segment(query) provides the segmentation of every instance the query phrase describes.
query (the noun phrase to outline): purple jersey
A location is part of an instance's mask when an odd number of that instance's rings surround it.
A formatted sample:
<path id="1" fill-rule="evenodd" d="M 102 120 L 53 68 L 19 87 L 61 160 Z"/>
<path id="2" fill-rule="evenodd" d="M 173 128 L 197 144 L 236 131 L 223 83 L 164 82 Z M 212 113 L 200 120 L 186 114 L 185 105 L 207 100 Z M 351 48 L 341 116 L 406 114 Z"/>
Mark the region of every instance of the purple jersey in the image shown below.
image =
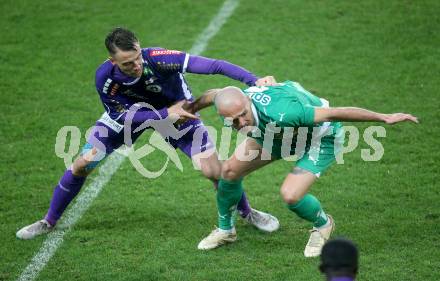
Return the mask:
<path id="1" fill-rule="evenodd" d="M 222 74 L 236 80 L 243 82 L 250 86 L 254 84 L 257 79 L 257 77 L 248 71 L 242 68 L 224 61 L 211 59 L 198 56 L 192 56 L 183 52 L 158 48 L 145 48 L 141 50 L 143 62 L 143 73 L 141 77 L 137 78 L 130 77 L 121 72 L 118 67 L 109 60 L 105 61 L 96 71 L 96 88 L 108 114 L 113 120 L 123 123 L 127 111 L 134 104 L 140 102 L 144 102 L 149 104 L 157 110 L 161 116 L 151 111 L 145 110 L 140 118 L 146 120 L 164 118 L 167 116 L 167 108 L 177 101 L 185 99 L 190 100 L 194 99 L 183 75 L 186 72 L 204 74 Z"/>
<path id="2" fill-rule="evenodd" d="M 91 162 L 85 167 L 86 171 L 94 168 L 102 160 L 100 156 L 109 155 L 123 144 L 131 145 L 148 127 L 139 128 L 146 122 L 166 118 L 168 107 L 177 101 L 185 99 L 191 100 L 192 96 L 183 76 L 184 71 L 202 74 L 222 74 L 252 86 L 258 78 L 244 69 L 224 61 L 189 55 L 182 52 L 167 50 L 160 48 L 147 48 L 141 50 L 143 67 L 143 72 L 140 78 L 132 78 L 123 74 L 118 67 L 108 60 L 99 67 L 96 72 L 96 88 L 104 105 L 106 111 L 96 123 L 88 138 L 82 153 L 86 153 L 95 147 L 99 152 Z M 209 136 L 208 131 L 200 120 L 189 120 L 173 129 L 185 132 L 178 138 L 174 138 L 159 131 L 167 142 L 173 147 L 181 150 L 189 157 L 216 147 Z M 57 185 L 51 203 L 50 208 L 45 218 L 51 225 L 55 225 L 67 206 L 80 190 L 85 180 L 85 177 L 74 176 L 72 172 L 68 170 Z M 125 131 L 125 118 L 131 106 L 139 102 L 147 103 L 154 107 L 159 113 L 143 108 L 134 113 L 130 140 L 127 143 Z M 238 206 L 243 214 L 249 213 L 250 207 L 243 196 Z"/>

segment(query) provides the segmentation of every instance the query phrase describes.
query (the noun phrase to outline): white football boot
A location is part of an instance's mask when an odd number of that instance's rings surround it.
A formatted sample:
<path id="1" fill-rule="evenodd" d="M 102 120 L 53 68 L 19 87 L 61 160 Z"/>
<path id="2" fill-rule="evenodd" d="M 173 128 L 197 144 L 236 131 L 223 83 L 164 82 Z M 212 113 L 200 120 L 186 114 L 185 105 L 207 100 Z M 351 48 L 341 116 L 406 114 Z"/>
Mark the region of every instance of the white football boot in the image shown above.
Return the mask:
<path id="1" fill-rule="evenodd" d="M 278 219 L 274 216 L 270 214 L 260 211 L 253 209 L 251 209 L 250 213 L 244 218 L 247 222 L 251 224 L 260 230 L 266 232 L 273 232 L 279 229 L 280 224 L 279 223 Z"/>
<path id="2" fill-rule="evenodd" d="M 234 228 L 229 231 L 224 231 L 217 228 L 214 230 L 198 244 L 198 249 L 201 250 L 210 250 L 218 247 L 227 243 L 231 243 L 236 241 L 237 237 L 235 228 Z"/>
<path id="3" fill-rule="evenodd" d="M 35 238 L 37 236 L 48 233 L 53 230 L 54 227 L 49 224 L 45 219 L 43 219 L 32 224 L 24 227 L 21 229 L 16 233 L 16 237 L 20 239 L 26 240 Z"/>
<path id="4" fill-rule="evenodd" d="M 310 231 L 311 233 L 310 237 L 304 251 L 304 256 L 307 257 L 316 257 L 320 255 L 321 253 L 322 248 L 327 240 L 329 239 L 332 232 L 335 228 L 335 224 L 333 219 L 331 215 L 327 215 L 329 221 L 325 226 L 317 228 L 315 227 Z"/>

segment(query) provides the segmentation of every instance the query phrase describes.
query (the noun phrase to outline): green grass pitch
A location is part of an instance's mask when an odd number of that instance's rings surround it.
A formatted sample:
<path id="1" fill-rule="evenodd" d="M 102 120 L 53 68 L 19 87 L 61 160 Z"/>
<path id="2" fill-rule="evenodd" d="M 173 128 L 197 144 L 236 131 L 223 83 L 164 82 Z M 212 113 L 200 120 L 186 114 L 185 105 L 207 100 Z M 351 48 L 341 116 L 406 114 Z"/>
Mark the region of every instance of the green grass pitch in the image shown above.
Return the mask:
<path id="1" fill-rule="evenodd" d="M 358 244 L 361 254 L 359 280 L 440 280 L 440 215 L 439 154 L 440 24 L 440 2 L 423 0 L 307 1 L 257 1 L 242 0 L 236 11 L 209 44 L 203 55 L 227 60 L 245 67 L 259 75 L 274 75 L 279 80 L 295 80 L 336 106 L 359 106 L 385 112 L 409 112 L 419 117 L 422 124 L 404 124 L 386 127 L 387 137 L 380 139 L 386 152 L 379 162 L 366 162 L 361 159 L 361 149 L 369 147 L 362 139 L 358 148 L 344 157 L 345 165 L 334 165 L 311 190 L 322 202 L 326 211 L 335 217 L 337 228 L 335 234 L 351 238 Z M 41 246 L 44 238 L 21 242 L 15 238 L 15 231 L 43 216 L 49 204 L 53 188 L 64 170 L 64 163 L 54 152 L 55 138 L 59 129 L 65 125 L 78 126 L 83 134 L 104 111 L 93 85 L 95 68 L 108 57 L 103 42 L 105 34 L 114 26 L 121 25 L 135 30 L 143 46 L 161 46 L 171 49 L 188 50 L 222 4 L 221 0 L 147 1 L 55 1 L 3 0 L 0 4 L 0 128 L 1 146 L 0 179 L 0 280 L 16 280 Z M 282 226 L 278 232 L 268 235 L 238 221 L 239 242 L 207 253 L 196 249 L 198 241 L 209 233 L 216 222 L 215 194 L 209 181 L 193 170 L 190 161 L 179 154 L 184 166 L 183 174 L 171 164 L 162 177 L 152 180 L 143 177 L 126 160 L 84 216 L 65 237 L 64 242 L 40 274 L 38 280 L 323 280 L 317 269 L 318 259 L 305 259 L 301 253 L 308 238 L 308 224 L 298 219 L 286 209 L 279 195 L 279 186 L 292 164 L 285 162 L 275 163 L 247 177 L 245 186 L 252 205 L 277 216 Z M 187 74 L 187 78 L 196 97 L 208 88 L 221 87 L 232 83 L 228 78 Z M 220 120 L 211 108 L 201 114 L 206 124 L 220 128 Z M 161 166 L 164 154 L 154 153 L 143 161 L 151 169 Z M 355 124 L 362 133 L 368 125 Z"/>

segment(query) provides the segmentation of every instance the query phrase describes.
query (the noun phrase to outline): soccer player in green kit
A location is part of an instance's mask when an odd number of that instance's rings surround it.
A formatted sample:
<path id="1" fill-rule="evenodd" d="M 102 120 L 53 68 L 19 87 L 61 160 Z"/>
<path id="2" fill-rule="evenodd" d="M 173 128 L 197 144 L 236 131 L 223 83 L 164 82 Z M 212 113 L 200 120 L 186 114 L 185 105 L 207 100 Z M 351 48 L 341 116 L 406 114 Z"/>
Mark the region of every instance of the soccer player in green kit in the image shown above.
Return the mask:
<path id="1" fill-rule="evenodd" d="M 208 250 L 236 240 L 236 231 L 234 225 L 234 218 L 237 204 L 243 191 L 242 182 L 244 176 L 278 159 L 287 157 L 294 154 L 297 158 L 296 165 L 286 177 L 281 187 L 281 195 L 289 210 L 314 225 L 304 251 L 306 257 L 319 256 L 324 243 L 328 240 L 335 224 L 331 216 L 325 213 L 318 199 L 308 192 L 317 179 L 335 160 L 337 154 L 343 143 L 344 133 L 340 121 L 375 121 L 393 124 L 404 121 L 418 122 L 417 118 L 406 113 L 385 114 L 373 112 L 365 109 L 352 107 L 329 107 L 329 103 L 305 90 L 301 85 L 295 82 L 287 81 L 270 87 L 252 87 L 243 91 L 236 87 L 209 90 L 193 103 L 192 111 L 197 111 L 215 103 L 218 114 L 224 118 L 224 122 L 248 137 L 236 148 L 233 155 L 223 163 L 221 177 L 217 194 L 218 220 L 219 227 L 199 243 L 198 248 L 202 250 Z"/>

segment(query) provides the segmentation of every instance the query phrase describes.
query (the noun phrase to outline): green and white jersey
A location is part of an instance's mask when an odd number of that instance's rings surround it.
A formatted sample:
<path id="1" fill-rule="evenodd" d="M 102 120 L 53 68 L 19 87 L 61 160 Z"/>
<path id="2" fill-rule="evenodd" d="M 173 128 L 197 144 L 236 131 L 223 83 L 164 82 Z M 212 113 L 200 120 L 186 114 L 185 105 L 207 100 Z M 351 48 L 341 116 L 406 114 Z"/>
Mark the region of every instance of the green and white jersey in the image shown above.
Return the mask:
<path id="1" fill-rule="evenodd" d="M 249 134 L 266 150 L 270 152 L 275 158 L 286 158 L 296 155 L 296 166 L 309 171 L 319 177 L 335 160 L 335 156 L 339 152 L 344 140 L 344 135 L 341 122 L 326 122 L 315 124 L 314 120 L 316 107 L 328 107 L 329 103 L 324 99 L 318 97 L 305 90 L 298 82 L 286 81 L 276 86 L 260 87 L 252 87 L 243 91 L 252 101 L 251 105 L 257 128 Z"/>
<path id="2" fill-rule="evenodd" d="M 298 82 L 286 81 L 276 86 L 258 87 L 251 87 L 244 90 L 244 93 L 251 98 L 252 104 L 252 108 L 257 127 L 259 128 L 263 136 L 269 126 L 274 126 L 282 128 L 289 127 L 297 128 L 302 127 L 309 127 L 307 128 L 320 127 L 326 128 L 332 124 L 329 122 L 318 124 L 314 124 L 314 119 L 315 107 L 328 107 L 328 101 L 320 98 L 305 90 Z"/>

